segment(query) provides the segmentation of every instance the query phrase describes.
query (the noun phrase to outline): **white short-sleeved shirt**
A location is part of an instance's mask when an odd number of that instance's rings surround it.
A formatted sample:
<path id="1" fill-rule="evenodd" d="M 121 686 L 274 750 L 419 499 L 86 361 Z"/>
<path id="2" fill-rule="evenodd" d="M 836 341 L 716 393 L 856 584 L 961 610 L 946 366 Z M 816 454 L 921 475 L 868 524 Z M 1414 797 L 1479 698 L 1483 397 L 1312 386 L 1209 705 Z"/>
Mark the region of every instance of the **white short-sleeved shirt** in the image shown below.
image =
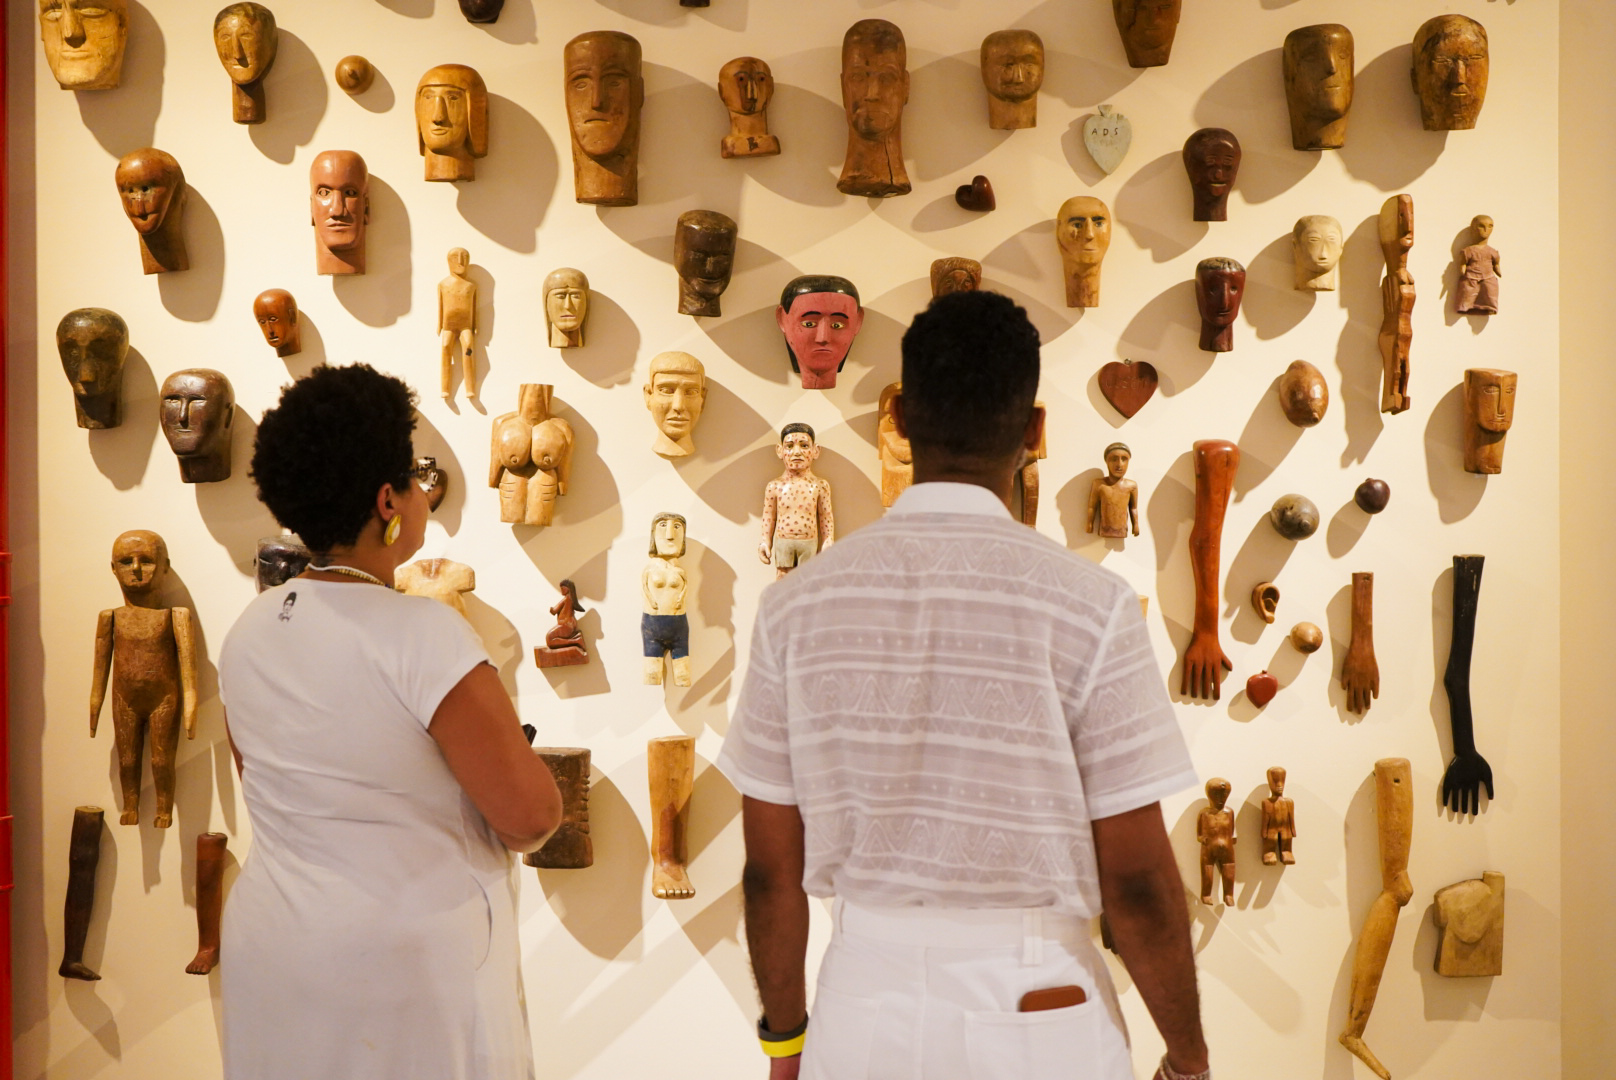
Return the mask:
<path id="1" fill-rule="evenodd" d="M 220 650 L 219 677 L 231 736 L 243 760 L 242 787 L 253 829 L 252 844 L 224 910 L 221 955 L 224 1074 L 227 1080 L 382 1080 L 411 1076 L 448 1080 L 527 1080 L 534 1072 L 521 992 L 509 855 L 450 771 L 428 727 L 442 699 L 487 653 L 463 617 L 439 602 L 366 584 L 298 579 L 259 594 L 235 623 Z"/>
<path id="2" fill-rule="evenodd" d="M 1139 808 L 1197 781 L 1153 654 L 1136 594 L 1122 579 L 1014 520 L 990 490 L 969 484 L 927 483 L 908 488 L 883 520 L 850 535 L 764 592 L 755 624 L 748 669 L 718 765 L 745 796 L 800 808 L 805 828 L 807 893 L 884 906 L 1045 907 L 1089 917 L 1101 909 L 1091 821 Z"/>

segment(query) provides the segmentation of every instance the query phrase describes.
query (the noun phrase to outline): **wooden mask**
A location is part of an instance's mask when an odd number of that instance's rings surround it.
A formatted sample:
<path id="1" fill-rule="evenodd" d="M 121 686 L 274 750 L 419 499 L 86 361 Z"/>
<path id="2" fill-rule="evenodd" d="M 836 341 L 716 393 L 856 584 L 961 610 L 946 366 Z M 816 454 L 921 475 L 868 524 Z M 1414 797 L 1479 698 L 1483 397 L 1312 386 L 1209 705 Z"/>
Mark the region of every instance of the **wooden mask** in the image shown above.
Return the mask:
<path id="1" fill-rule="evenodd" d="M 584 346 L 584 330 L 589 301 L 589 282 L 583 272 L 572 268 L 560 268 L 550 273 L 544 281 L 542 291 L 550 346 L 560 348 Z"/>
<path id="2" fill-rule="evenodd" d="M 175 372 L 165 379 L 160 390 L 160 424 L 169 444 L 179 461 L 182 480 L 186 483 L 205 483 L 227 480 L 231 474 L 231 444 L 235 403 L 233 389 L 227 377 L 214 369 L 192 368 Z"/>
<path id="3" fill-rule="evenodd" d="M 56 342 L 64 370 L 73 390 L 77 423 L 81 429 L 102 429 L 117 427 L 121 422 L 121 399 L 122 373 L 129 346 L 129 331 L 123 318 L 108 309 L 90 307 L 71 310 L 61 320 L 56 331 Z"/>
<path id="4" fill-rule="evenodd" d="M 39 16 L 43 45 L 48 66 L 62 89 L 79 90 L 113 89 L 119 85 L 128 36 L 127 0 L 39 0 Z"/>
<path id="5" fill-rule="evenodd" d="M 688 456 L 694 452 L 693 431 L 701 416 L 705 404 L 706 386 L 704 367 L 700 360 L 686 352 L 663 352 L 652 359 L 647 381 L 642 390 L 645 403 L 653 418 L 659 433 L 652 449 L 659 455 L 669 459 Z"/>
<path id="6" fill-rule="evenodd" d="M 278 356 L 283 358 L 301 352 L 300 325 L 295 299 L 288 291 L 279 288 L 266 290 L 253 301 L 253 312 L 255 320 L 269 345 L 275 348 Z"/>
<path id="7" fill-rule="evenodd" d="M 178 161 L 164 151 L 147 147 L 121 157 L 115 171 L 115 181 L 126 213 L 139 237 L 144 274 L 184 271 L 189 268 L 182 228 L 182 214 L 186 189 L 184 176 Z"/>
<path id="8" fill-rule="evenodd" d="M 1284 84 L 1290 119 L 1293 148 L 1299 150 L 1339 149 L 1344 145 L 1354 88 L 1354 41 L 1350 30 L 1343 25 L 1331 23 L 1298 28 L 1287 35 L 1282 49 Z"/>
<path id="9" fill-rule="evenodd" d="M 980 289 L 982 278 L 982 267 L 979 261 L 961 257 L 946 257 L 933 261 L 930 268 L 930 280 L 933 298 L 957 292 L 974 291 Z"/>
<path id="10" fill-rule="evenodd" d="M 862 325 L 864 315 L 855 286 L 845 278 L 826 275 L 805 275 L 794 279 L 784 288 L 776 314 L 777 324 L 785 338 L 793 371 L 800 373 L 802 389 L 834 389 L 837 376 Z"/>
<path id="11" fill-rule="evenodd" d="M 1197 266 L 1195 280 L 1195 296 L 1201 319 L 1200 347 L 1203 351 L 1226 352 L 1233 349 L 1232 328 L 1239 311 L 1246 280 L 1246 269 L 1237 261 L 1230 258 L 1215 257 L 1203 260 Z"/>
<path id="12" fill-rule="evenodd" d="M 1485 100 L 1489 73 L 1488 35 L 1481 23 L 1461 15 L 1449 14 L 1434 17 L 1421 25 L 1414 38 L 1411 80 L 1419 101 L 1423 128 L 1432 131 L 1466 130 L 1474 128 Z"/>
<path id="13" fill-rule="evenodd" d="M 278 45 L 278 33 L 274 15 L 266 6 L 250 2 L 229 4 L 215 16 L 213 36 L 218 58 L 232 80 L 232 118 L 237 124 L 261 124 L 267 117 L 263 80 L 274 63 Z"/>
<path id="14" fill-rule="evenodd" d="M 721 316 L 720 298 L 730 281 L 738 227 L 730 217 L 714 211 L 692 210 L 680 215 L 675 232 L 675 265 L 679 280 L 679 313 L 688 315 Z"/>
<path id="15" fill-rule="evenodd" d="M 639 41 L 627 34 L 615 31 L 594 31 L 574 37 L 564 48 L 565 100 L 571 136 L 576 201 L 598 205 L 621 206 L 637 204 L 637 164 L 644 89 Z"/>
<path id="16" fill-rule="evenodd" d="M 1034 31 L 1013 29 L 994 32 L 985 38 L 980 48 L 980 64 L 983 81 L 989 97 L 989 127 L 995 130 L 1009 130 L 1035 127 L 1037 118 L 1037 94 L 1044 80 L 1045 58 L 1043 41 Z"/>
<path id="17" fill-rule="evenodd" d="M 459 64 L 446 64 L 431 68 L 422 77 L 417 88 L 414 105 L 419 151 L 424 159 L 425 179 L 429 181 L 475 180 L 474 159 L 486 156 L 488 149 L 488 95 L 483 79 L 473 68 Z"/>
<path id="18" fill-rule="evenodd" d="M 322 275 L 364 274 L 365 270 L 365 238 L 369 219 L 368 170 L 363 158 L 354 151 L 335 150 L 319 153 L 312 162 L 310 172 L 311 224 L 315 227 L 317 272 Z"/>
<path id="19" fill-rule="evenodd" d="M 1130 66 L 1140 68 L 1164 65 L 1168 63 L 1181 12 L 1181 0 L 1112 0 L 1114 16 Z"/>
<path id="20" fill-rule="evenodd" d="M 901 114 L 909 96 L 910 78 L 906 66 L 906 42 L 899 27 L 883 19 L 866 19 L 853 24 L 843 38 L 841 83 L 844 111 L 849 129 L 846 157 L 837 188 L 845 194 L 884 197 L 910 193 L 911 185 L 904 166 L 901 142 Z"/>

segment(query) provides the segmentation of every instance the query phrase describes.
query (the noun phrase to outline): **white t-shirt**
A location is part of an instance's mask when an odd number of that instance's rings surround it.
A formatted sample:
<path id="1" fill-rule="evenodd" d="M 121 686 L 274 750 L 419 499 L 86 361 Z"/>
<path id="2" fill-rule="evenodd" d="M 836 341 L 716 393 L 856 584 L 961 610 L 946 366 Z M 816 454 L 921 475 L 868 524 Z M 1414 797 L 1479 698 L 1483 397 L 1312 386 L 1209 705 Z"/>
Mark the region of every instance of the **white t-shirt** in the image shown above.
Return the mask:
<path id="1" fill-rule="evenodd" d="M 805 827 L 806 892 L 882 906 L 1045 907 L 1089 917 L 1101 909 L 1091 821 L 1148 805 L 1197 781 L 1153 654 L 1136 594 L 1122 579 L 1014 520 L 991 491 L 969 484 L 926 483 L 909 488 L 882 520 L 843 539 L 762 593 L 744 685 L 717 765 L 745 796 L 799 807 Z"/>

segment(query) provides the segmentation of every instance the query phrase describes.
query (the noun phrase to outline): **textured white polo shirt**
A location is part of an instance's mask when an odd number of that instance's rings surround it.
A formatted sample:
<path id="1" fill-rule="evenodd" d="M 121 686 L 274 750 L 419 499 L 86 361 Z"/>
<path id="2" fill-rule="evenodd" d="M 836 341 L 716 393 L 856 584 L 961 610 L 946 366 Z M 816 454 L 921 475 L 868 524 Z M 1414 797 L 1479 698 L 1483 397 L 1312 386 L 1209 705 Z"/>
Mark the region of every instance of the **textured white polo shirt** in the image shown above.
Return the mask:
<path id="1" fill-rule="evenodd" d="M 969 484 L 929 483 L 909 487 L 881 521 L 856 531 L 763 592 L 746 676 L 718 765 L 745 796 L 799 807 L 805 826 L 805 891 L 873 906 L 1046 907 L 1088 917 L 1101 910 L 1091 821 L 1141 807 L 1197 781 L 1154 658 L 1136 594 L 1122 579 L 1016 521 L 989 490 Z"/>

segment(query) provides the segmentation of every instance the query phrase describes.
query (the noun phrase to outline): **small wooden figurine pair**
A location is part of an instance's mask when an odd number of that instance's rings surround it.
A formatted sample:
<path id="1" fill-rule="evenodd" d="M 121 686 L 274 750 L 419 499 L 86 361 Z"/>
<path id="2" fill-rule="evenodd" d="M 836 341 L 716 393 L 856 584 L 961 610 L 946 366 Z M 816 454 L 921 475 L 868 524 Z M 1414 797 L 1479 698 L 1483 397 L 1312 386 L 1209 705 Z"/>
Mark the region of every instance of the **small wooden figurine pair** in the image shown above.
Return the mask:
<path id="1" fill-rule="evenodd" d="M 1221 878 L 1223 903 L 1234 907 L 1235 861 L 1235 812 L 1226 806 L 1232 785 L 1224 778 L 1213 778 L 1205 785 L 1209 805 L 1200 812 L 1197 821 L 1197 839 L 1200 844 L 1201 879 L 1201 902 L 1209 906 L 1214 904 L 1214 881 Z M 1291 865 L 1295 863 L 1292 842 L 1297 834 L 1293 799 L 1284 796 L 1287 771 L 1278 765 L 1266 770 L 1270 796 L 1263 800 L 1261 809 L 1262 861 L 1264 865 Z"/>

